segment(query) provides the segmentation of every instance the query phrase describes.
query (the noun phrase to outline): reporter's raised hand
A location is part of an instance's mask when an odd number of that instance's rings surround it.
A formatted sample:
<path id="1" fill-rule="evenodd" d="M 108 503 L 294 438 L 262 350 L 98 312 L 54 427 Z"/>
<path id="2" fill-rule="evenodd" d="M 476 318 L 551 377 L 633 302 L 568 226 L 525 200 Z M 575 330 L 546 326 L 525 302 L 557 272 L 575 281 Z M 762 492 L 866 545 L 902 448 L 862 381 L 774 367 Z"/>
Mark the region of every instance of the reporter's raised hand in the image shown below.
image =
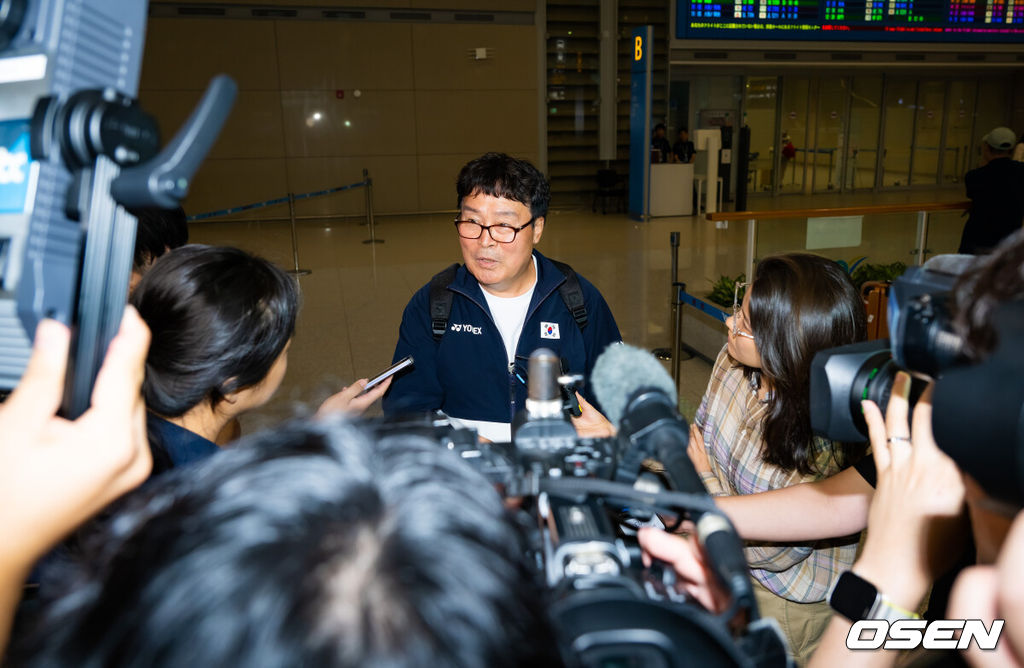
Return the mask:
<path id="1" fill-rule="evenodd" d="M 332 413 L 343 412 L 352 415 L 360 415 L 373 403 L 385 394 L 391 383 L 393 377 L 389 377 L 364 394 L 361 394 L 368 381 L 366 378 L 360 379 L 325 400 L 317 411 L 317 417 L 323 417 Z"/>
<path id="2" fill-rule="evenodd" d="M 902 372 L 897 374 L 885 418 L 873 402 L 864 401 L 863 406 L 878 474 L 878 482 L 869 512 L 867 537 L 862 555 L 854 569 L 905 609 L 916 609 L 934 579 L 958 552 L 949 548 L 964 531 L 964 486 L 961 474 L 953 461 L 939 449 L 934 440 L 931 424 L 931 386 L 920 398 L 914 411 L 912 427 L 908 424 L 910 377 Z"/>
<path id="3" fill-rule="evenodd" d="M 653 557 L 669 564 L 675 571 L 682 589 L 707 609 L 715 613 L 722 613 L 728 606 L 730 598 L 728 592 L 721 587 L 709 565 L 705 561 L 703 552 L 693 536 L 678 536 L 653 528 L 641 528 L 638 532 L 638 539 L 643 552 L 643 561 L 645 566 L 650 566 Z"/>
<path id="4" fill-rule="evenodd" d="M 712 471 L 701 430 L 696 423 L 691 423 L 689 430 L 689 440 L 687 448 L 687 453 L 698 474 L 703 473 L 711 473 Z"/>
<path id="5" fill-rule="evenodd" d="M 53 320 L 45 320 L 38 326 L 32 356 L 20 383 L 0 410 L 0 528 L 5 538 L 0 543 L 0 563 L 5 568 L 19 565 L 26 569 L 68 533 L 126 491 L 140 484 L 150 472 L 152 463 L 146 434 L 145 408 L 140 392 L 150 337 L 148 329 L 133 307 L 127 306 L 118 335 L 112 341 L 93 390 L 91 408 L 74 422 L 55 415 L 61 400 L 70 339 L 69 329 Z"/>

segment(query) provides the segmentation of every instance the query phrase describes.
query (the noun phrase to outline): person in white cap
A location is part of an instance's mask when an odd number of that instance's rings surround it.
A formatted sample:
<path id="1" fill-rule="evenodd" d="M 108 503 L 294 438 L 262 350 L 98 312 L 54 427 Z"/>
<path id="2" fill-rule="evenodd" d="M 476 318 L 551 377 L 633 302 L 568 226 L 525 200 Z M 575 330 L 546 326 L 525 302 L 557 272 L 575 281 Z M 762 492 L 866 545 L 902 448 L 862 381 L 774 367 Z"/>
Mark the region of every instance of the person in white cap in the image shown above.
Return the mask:
<path id="1" fill-rule="evenodd" d="M 1015 133 L 1007 127 L 997 127 L 983 137 L 981 166 L 965 174 L 966 193 L 971 202 L 968 219 L 964 228 L 958 253 L 966 254 L 983 254 L 995 247 L 1004 238 L 1021 228 L 1024 217 L 1024 163 L 1012 161 L 1011 155 L 1017 140 Z"/>

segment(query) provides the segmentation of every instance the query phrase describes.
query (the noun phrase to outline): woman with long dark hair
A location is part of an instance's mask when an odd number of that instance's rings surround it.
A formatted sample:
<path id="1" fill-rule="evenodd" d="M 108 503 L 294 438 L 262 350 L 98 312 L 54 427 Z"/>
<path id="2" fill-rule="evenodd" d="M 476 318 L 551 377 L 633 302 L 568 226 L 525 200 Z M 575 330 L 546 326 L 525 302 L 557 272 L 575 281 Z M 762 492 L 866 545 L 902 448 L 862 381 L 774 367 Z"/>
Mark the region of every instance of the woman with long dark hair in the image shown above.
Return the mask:
<path id="1" fill-rule="evenodd" d="M 197 460 L 217 451 L 217 435 L 240 415 L 267 402 L 279 388 L 287 368 L 287 357 L 299 307 L 299 292 L 296 280 L 268 261 L 236 248 L 189 245 L 173 250 L 159 259 L 140 281 L 130 299 L 152 332 L 152 340 L 146 361 L 143 395 L 148 411 L 148 429 L 156 473 Z M 321 410 L 362 410 L 387 390 L 387 382 L 355 400 L 366 380 L 361 380 L 326 400 Z"/>
<path id="2" fill-rule="evenodd" d="M 862 300 L 843 268 L 828 259 L 808 254 L 788 254 L 766 258 L 758 263 L 754 278 L 741 301 L 738 284 L 733 316 L 727 319 L 728 342 L 716 361 L 708 387 L 692 427 L 689 452 L 709 491 L 715 495 L 750 494 L 826 477 L 863 454 L 863 446 L 854 449 L 814 436 L 810 424 L 810 366 L 816 352 L 865 339 L 866 319 Z M 835 541 L 789 545 L 771 543 L 749 545 L 747 555 L 762 612 L 779 620 L 799 663 L 814 648 L 831 615 L 826 598 L 834 579 L 853 564 L 857 545 L 857 536 Z"/>

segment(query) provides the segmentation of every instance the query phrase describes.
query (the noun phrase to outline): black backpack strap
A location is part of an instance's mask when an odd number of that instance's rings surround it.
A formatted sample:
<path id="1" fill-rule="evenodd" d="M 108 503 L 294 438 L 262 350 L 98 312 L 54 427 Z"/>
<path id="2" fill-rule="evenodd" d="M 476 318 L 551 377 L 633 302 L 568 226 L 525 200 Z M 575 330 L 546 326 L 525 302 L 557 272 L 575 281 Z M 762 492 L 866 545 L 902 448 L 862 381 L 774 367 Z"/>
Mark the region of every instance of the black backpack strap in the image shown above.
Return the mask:
<path id="1" fill-rule="evenodd" d="M 440 341 L 446 330 L 453 302 L 453 293 L 448 290 L 455 277 L 459 264 L 454 263 L 431 278 L 429 292 L 429 303 L 432 334 L 435 341 Z"/>
<path id="2" fill-rule="evenodd" d="M 567 308 L 570 312 L 580 330 L 584 329 L 588 322 L 588 317 L 583 296 L 583 292 L 576 273 L 569 265 L 555 260 L 550 260 L 564 276 L 566 280 L 559 286 L 558 290 Z"/>

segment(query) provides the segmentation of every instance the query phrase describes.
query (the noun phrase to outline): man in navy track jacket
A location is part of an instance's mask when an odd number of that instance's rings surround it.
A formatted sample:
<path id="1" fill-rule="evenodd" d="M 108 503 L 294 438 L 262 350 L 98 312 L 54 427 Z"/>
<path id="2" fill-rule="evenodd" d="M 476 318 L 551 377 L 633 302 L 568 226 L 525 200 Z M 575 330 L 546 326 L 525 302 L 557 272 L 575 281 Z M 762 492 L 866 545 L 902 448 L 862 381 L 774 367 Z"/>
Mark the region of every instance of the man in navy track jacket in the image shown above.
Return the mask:
<path id="1" fill-rule="evenodd" d="M 435 333 L 437 320 L 431 317 L 431 282 L 416 292 L 404 311 L 394 361 L 411 354 L 416 362 L 411 372 L 396 378 L 384 400 L 383 408 L 388 414 L 441 410 L 493 441 L 509 441 L 512 417 L 525 405 L 528 356 L 539 347 L 551 349 L 565 362 L 567 372 L 584 374 L 588 380 L 596 359 L 607 345 L 622 339 L 614 319 L 600 292 L 588 281 L 533 250 L 542 236 L 550 195 L 547 180 L 531 163 L 502 154 L 490 153 L 468 163 L 461 171 L 457 183 L 459 214 L 455 222 L 464 263 L 442 280 L 442 293 L 450 293 L 451 306 L 444 329 Z M 582 318 L 568 309 L 565 284 L 572 285 L 573 276 L 579 286 L 568 291 L 582 297 L 585 314 Z M 581 394 L 593 404 L 589 381 Z"/>

